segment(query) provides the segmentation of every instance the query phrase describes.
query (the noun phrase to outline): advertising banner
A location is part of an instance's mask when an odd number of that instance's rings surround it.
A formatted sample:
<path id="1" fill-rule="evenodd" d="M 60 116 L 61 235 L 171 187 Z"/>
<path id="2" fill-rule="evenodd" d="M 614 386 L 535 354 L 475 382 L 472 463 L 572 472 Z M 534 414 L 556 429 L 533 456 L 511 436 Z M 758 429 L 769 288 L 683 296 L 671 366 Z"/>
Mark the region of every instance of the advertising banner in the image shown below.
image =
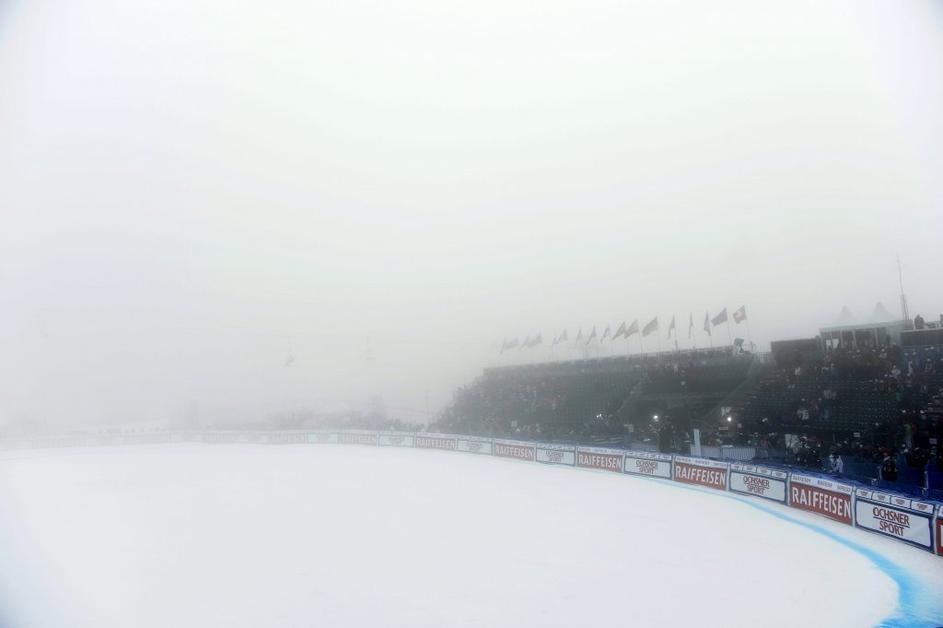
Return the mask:
<path id="1" fill-rule="evenodd" d="M 937 554 L 943 557 L 943 504 L 938 508 L 938 512 L 936 522 L 936 540 Z"/>
<path id="2" fill-rule="evenodd" d="M 305 433 L 299 432 L 275 432 L 269 434 L 268 441 L 269 444 L 298 444 L 307 442 Z"/>
<path id="3" fill-rule="evenodd" d="M 829 479 L 790 473 L 789 486 L 789 506 L 822 515 L 845 524 L 852 525 L 852 487 Z"/>
<path id="4" fill-rule="evenodd" d="M 338 434 L 331 432 L 308 432 L 306 434 L 308 443 L 313 444 L 338 444 Z"/>
<path id="5" fill-rule="evenodd" d="M 203 433 L 202 442 L 216 444 L 227 444 L 239 442 L 239 434 L 232 432 L 219 432 L 205 431 Z"/>
<path id="6" fill-rule="evenodd" d="M 675 456 L 673 466 L 673 479 L 679 482 L 703 486 L 718 490 L 727 490 L 727 473 L 729 465 L 727 463 L 705 459 Z"/>
<path id="7" fill-rule="evenodd" d="M 338 435 L 338 442 L 341 444 L 349 444 L 375 446 L 378 444 L 378 436 L 376 433 L 366 432 L 340 432 Z"/>
<path id="8" fill-rule="evenodd" d="M 933 549 L 933 520 L 931 515 L 914 509 L 912 500 L 893 495 L 887 500 L 874 499 L 872 491 L 859 488 L 856 492 L 855 509 L 855 523 L 858 527 L 909 543 L 930 551 Z M 932 511 L 932 505 L 923 503 L 924 506 L 930 506 Z"/>
<path id="9" fill-rule="evenodd" d="M 730 465 L 729 488 L 732 492 L 758 496 L 785 504 L 787 496 L 787 480 L 788 476 L 786 472 L 767 468 L 762 466 L 746 465 L 734 463 Z"/>
<path id="10" fill-rule="evenodd" d="M 499 440 L 493 440 L 494 446 L 494 455 L 497 457 L 512 458 L 521 460 L 532 461 L 536 460 L 536 448 L 534 443 L 523 442 L 519 441 Z"/>
<path id="11" fill-rule="evenodd" d="M 671 479 L 672 475 L 672 456 L 667 454 L 648 452 L 627 451 L 624 456 L 624 472 L 628 474 L 642 475 L 667 479 Z"/>
<path id="12" fill-rule="evenodd" d="M 456 438 L 456 450 L 471 453 L 492 455 L 492 443 L 491 439 L 474 437 L 467 437 L 461 436 Z"/>
<path id="13" fill-rule="evenodd" d="M 414 443 L 414 436 L 411 434 L 404 434 L 386 433 L 380 432 L 378 435 L 378 445 L 383 446 L 408 447 L 413 447 Z"/>
<path id="14" fill-rule="evenodd" d="M 549 464 L 558 464 L 574 466 L 576 462 L 576 451 L 574 446 L 557 445 L 538 443 L 536 446 L 536 454 L 538 462 Z"/>
<path id="15" fill-rule="evenodd" d="M 597 469 L 621 473 L 623 468 L 624 452 L 619 450 L 604 448 L 578 447 L 577 452 L 577 466 L 587 468 Z"/>
<path id="16" fill-rule="evenodd" d="M 455 450 L 457 446 L 455 437 L 435 434 L 417 434 L 414 438 L 414 447 L 421 448 L 449 450 Z"/>

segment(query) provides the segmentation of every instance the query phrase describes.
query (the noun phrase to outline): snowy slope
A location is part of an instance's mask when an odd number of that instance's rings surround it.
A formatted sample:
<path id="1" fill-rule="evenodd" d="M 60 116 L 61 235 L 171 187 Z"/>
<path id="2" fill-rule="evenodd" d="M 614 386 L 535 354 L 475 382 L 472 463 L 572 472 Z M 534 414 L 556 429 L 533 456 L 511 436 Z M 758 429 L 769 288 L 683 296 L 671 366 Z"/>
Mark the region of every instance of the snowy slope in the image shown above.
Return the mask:
<path id="1" fill-rule="evenodd" d="M 190 445 L 5 453 L 0 460 L 0 624 L 8 628 L 59 626 L 98 628 L 198 627 L 511 626 L 870 626 L 896 614 L 904 580 L 911 600 L 927 606 L 943 587 L 943 559 L 790 509 L 651 480 L 454 453 L 350 446 Z M 854 546 L 864 546 L 901 568 L 897 579 Z"/>

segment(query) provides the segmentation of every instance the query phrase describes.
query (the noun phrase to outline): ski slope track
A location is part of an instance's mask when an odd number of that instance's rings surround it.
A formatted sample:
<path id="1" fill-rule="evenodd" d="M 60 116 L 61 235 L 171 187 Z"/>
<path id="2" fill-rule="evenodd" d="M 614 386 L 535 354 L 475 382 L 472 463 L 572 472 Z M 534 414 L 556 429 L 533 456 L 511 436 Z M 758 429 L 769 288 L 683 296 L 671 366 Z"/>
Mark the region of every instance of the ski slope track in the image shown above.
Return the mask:
<path id="1" fill-rule="evenodd" d="M 773 502 L 671 481 L 455 452 L 407 448 L 298 444 L 282 445 L 182 443 L 178 444 L 7 451 L 0 453 L 0 622 L 4 628 L 206 627 L 257 628 L 393 626 L 402 628 L 608 625 L 615 626 L 881 626 L 905 628 L 943 625 L 943 559 L 903 544 Z"/>

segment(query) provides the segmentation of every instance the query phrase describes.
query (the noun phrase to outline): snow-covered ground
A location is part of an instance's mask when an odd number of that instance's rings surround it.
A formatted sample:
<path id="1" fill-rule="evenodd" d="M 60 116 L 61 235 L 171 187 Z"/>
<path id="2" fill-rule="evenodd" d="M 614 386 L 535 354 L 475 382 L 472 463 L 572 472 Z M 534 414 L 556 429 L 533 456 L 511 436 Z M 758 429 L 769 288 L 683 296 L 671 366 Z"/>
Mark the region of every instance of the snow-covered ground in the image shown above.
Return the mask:
<path id="1" fill-rule="evenodd" d="M 0 456 L 0 624 L 6 628 L 204 628 L 323 627 L 562 626 L 871 626 L 885 621 L 906 626 L 943 623 L 943 560 L 897 543 L 777 505 L 653 480 L 446 452 L 326 445 L 188 445 L 9 452 Z"/>

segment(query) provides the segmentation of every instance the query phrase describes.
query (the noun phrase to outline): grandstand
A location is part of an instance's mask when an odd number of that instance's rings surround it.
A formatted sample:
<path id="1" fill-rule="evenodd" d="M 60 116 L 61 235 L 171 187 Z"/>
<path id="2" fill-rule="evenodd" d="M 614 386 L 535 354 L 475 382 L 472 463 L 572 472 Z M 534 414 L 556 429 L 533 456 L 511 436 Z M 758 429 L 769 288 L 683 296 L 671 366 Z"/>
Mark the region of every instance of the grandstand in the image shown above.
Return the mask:
<path id="1" fill-rule="evenodd" d="M 650 429 L 654 416 L 661 425 L 688 429 L 699 422 L 745 382 L 758 360 L 749 354 L 737 354 L 726 348 L 570 361 L 486 369 L 478 380 L 457 392 L 453 403 L 444 413 L 439 422 L 440 427 L 472 434 L 494 436 L 525 435 L 552 440 L 638 444 L 660 432 Z"/>
<path id="2" fill-rule="evenodd" d="M 754 354 L 729 347 L 487 368 L 477 380 L 457 391 L 451 405 L 442 413 L 435 428 L 442 431 L 492 437 L 520 437 L 555 442 L 599 444 L 670 453 L 693 453 L 695 429 L 702 443 L 723 455 L 740 459 L 755 457 L 785 465 L 827 470 L 835 464 L 832 455 L 842 457 L 842 475 L 875 485 L 927 494 L 943 490 L 943 346 L 939 329 L 914 331 L 897 320 L 886 325 L 856 326 L 849 330 L 826 328 L 815 338 L 773 342 L 769 354 Z"/>

